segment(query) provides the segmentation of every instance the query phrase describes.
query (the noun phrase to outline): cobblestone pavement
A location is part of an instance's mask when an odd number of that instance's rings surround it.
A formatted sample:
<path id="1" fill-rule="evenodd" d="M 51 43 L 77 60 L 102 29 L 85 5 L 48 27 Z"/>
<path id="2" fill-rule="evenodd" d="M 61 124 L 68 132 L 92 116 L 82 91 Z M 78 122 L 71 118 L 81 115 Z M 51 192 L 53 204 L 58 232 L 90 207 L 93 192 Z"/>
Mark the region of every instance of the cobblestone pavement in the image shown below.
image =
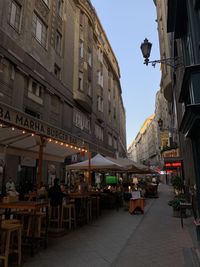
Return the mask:
<path id="1" fill-rule="evenodd" d="M 145 209 L 144 215 L 130 215 L 127 210 L 121 209 L 118 211 L 112 210 L 104 211 L 100 218 L 89 224 L 69 233 L 65 237 L 50 239 L 48 247 L 46 250 L 41 249 L 33 258 L 27 258 L 22 267 L 105 267 L 109 266 L 116 267 L 177 267 L 195 267 L 200 266 L 197 255 L 198 250 L 195 241 L 194 227 L 192 223 L 192 218 L 188 218 L 184 220 L 184 228 L 182 229 L 180 223 L 180 219 L 172 217 L 172 210 L 167 204 L 172 194 L 171 187 L 161 184 L 159 187 L 159 198 L 155 199 L 147 199 Z"/>

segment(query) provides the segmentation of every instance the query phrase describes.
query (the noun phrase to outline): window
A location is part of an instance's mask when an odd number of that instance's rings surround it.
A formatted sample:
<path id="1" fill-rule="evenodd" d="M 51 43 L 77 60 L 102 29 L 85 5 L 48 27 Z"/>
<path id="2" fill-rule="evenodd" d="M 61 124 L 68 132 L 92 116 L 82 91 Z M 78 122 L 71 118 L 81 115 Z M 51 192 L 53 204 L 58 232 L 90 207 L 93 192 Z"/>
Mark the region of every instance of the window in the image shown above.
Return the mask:
<path id="1" fill-rule="evenodd" d="M 103 75 L 101 71 L 98 71 L 97 74 L 97 83 L 103 87 Z"/>
<path id="2" fill-rule="evenodd" d="M 98 47 L 98 59 L 102 64 L 103 62 L 103 52 L 100 47 L 99 49 Z"/>
<path id="3" fill-rule="evenodd" d="M 59 106 L 59 98 L 57 96 L 53 95 L 51 95 L 51 104 L 54 109 L 54 110 L 58 108 Z"/>
<path id="4" fill-rule="evenodd" d="M 95 124 L 95 137 L 100 140 L 103 141 L 103 136 L 104 138 L 103 132 L 103 128 L 97 124 Z"/>
<path id="5" fill-rule="evenodd" d="M 108 101 L 111 101 L 111 91 L 112 90 L 108 89 Z"/>
<path id="6" fill-rule="evenodd" d="M 116 107 L 114 107 L 113 117 L 115 121 L 116 119 Z"/>
<path id="7" fill-rule="evenodd" d="M 61 71 L 60 67 L 56 64 L 54 66 L 54 73 L 56 77 L 56 78 L 60 80 L 61 78 Z"/>
<path id="8" fill-rule="evenodd" d="M 80 25 L 83 26 L 84 24 L 84 14 L 81 10 L 80 12 Z"/>
<path id="9" fill-rule="evenodd" d="M 61 54 L 61 50 L 62 38 L 61 34 L 57 31 L 56 30 L 55 39 L 55 50 L 60 56 Z"/>
<path id="10" fill-rule="evenodd" d="M 83 73 L 81 72 L 79 72 L 79 86 L 78 84 L 79 88 L 78 86 L 79 90 L 83 91 Z"/>
<path id="11" fill-rule="evenodd" d="M 112 146 L 112 135 L 110 134 L 108 134 L 108 145 L 111 146 Z"/>
<path id="12" fill-rule="evenodd" d="M 92 88 L 91 81 L 88 81 L 88 96 L 92 97 Z"/>
<path id="13" fill-rule="evenodd" d="M 10 19 L 9 21 L 11 26 L 15 28 L 18 32 L 19 31 L 20 25 L 21 11 L 21 7 L 16 1 L 12 0 L 10 8 Z"/>
<path id="14" fill-rule="evenodd" d="M 43 104 L 43 100 L 42 97 L 44 89 L 44 87 L 36 81 L 31 78 L 29 79 L 28 88 L 28 97 L 34 101 L 40 104 Z"/>
<path id="15" fill-rule="evenodd" d="M 86 115 L 81 112 L 77 110 L 74 110 L 73 117 L 73 121 L 74 125 L 82 130 L 86 130 L 86 131 L 90 132 L 90 120 Z"/>
<path id="16" fill-rule="evenodd" d="M 83 58 L 84 56 L 84 43 L 81 39 L 80 41 L 80 46 L 79 50 L 80 58 Z"/>
<path id="17" fill-rule="evenodd" d="M 191 65 L 194 64 L 194 58 L 193 49 L 192 40 L 190 35 L 186 36 L 184 41 L 185 47 L 185 60 L 187 65 Z"/>
<path id="18" fill-rule="evenodd" d="M 114 78 L 113 83 L 113 97 L 115 100 L 116 96 L 116 80 Z"/>
<path id="19" fill-rule="evenodd" d="M 91 68 L 92 65 L 92 54 L 89 48 L 88 51 L 88 63 Z"/>
<path id="20" fill-rule="evenodd" d="M 49 0 L 43 0 L 44 3 L 48 6 L 49 6 Z"/>
<path id="21" fill-rule="evenodd" d="M 46 47 L 47 37 L 47 27 L 38 16 L 34 13 L 33 16 L 33 32 L 34 36 L 37 40 L 42 46 Z"/>
<path id="22" fill-rule="evenodd" d="M 97 99 L 97 110 L 101 112 L 103 112 L 103 98 L 100 96 L 98 96 Z"/>
<path id="23" fill-rule="evenodd" d="M 57 5 L 56 6 L 56 11 L 59 16 L 62 17 L 63 2 L 63 0 L 56 0 Z"/>
<path id="24" fill-rule="evenodd" d="M 113 141 L 113 145 L 114 149 L 117 149 L 117 140 L 114 136 Z"/>
<path id="25" fill-rule="evenodd" d="M 187 96 L 186 104 L 199 104 L 200 102 L 200 92 L 199 88 L 200 89 L 199 83 L 200 77 L 199 79 L 200 75 L 200 72 L 195 72 L 197 73 L 191 73 L 191 76 L 189 80 L 189 90 Z"/>

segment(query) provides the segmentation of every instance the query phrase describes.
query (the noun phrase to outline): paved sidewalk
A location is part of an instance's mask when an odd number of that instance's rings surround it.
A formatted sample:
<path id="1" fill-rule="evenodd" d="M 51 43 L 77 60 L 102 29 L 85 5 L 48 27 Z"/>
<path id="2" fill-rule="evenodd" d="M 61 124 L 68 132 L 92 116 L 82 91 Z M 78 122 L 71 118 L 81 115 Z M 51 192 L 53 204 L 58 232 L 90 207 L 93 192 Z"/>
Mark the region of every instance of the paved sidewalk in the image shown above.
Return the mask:
<path id="1" fill-rule="evenodd" d="M 168 206 L 167 202 L 172 197 L 172 188 L 165 185 L 160 185 L 160 197 L 151 207 L 128 241 L 126 245 L 112 265 L 116 267 L 126 266 L 143 267 L 153 266 L 158 267 L 186 267 L 200 266 L 200 263 L 195 252 L 197 247 L 196 236 L 194 232 L 193 217 L 184 219 L 184 229 L 181 228 L 180 219 L 172 217 L 172 208 Z"/>
<path id="2" fill-rule="evenodd" d="M 106 267 L 110 266 L 117 267 L 150 267 L 195 267 L 200 266 L 196 256 L 196 247 L 194 229 L 191 218 L 184 219 L 184 228 L 182 229 L 180 225 L 180 219 L 172 217 L 172 210 L 167 204 L 172 194 L 172 188 L 162 184 L 159 187 L 159 199 L 147 199 L 144 215 L 131 215 L 123 209 L 118 210 L 104 211 L 100 218 L 92 223 L 69 233 L 64 237 L 51 239 L 48 247 L 45 251 L 43 249 L 32 258 L 28 258 L 22 267 Z"/>

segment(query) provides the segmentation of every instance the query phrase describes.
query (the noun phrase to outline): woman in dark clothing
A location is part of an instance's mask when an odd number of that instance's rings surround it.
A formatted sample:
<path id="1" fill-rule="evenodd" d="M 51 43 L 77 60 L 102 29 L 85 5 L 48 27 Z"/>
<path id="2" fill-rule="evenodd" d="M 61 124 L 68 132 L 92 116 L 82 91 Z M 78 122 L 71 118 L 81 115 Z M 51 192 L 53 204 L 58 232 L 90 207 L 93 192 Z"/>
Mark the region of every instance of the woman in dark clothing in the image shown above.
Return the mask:
<path id="1" fill-rule="evenodd" d="M 54 180 L 54 185 L 49 189 L 49 193 L 48 195 L 50 199 L 50 205 L 55 207 L 60 206 L 62 205 L 62 201 L 63 197 L 67 196 L 62 192 L 59 183 L 58 185 L 59 180 L 60 179 L 56 178 Z"/>

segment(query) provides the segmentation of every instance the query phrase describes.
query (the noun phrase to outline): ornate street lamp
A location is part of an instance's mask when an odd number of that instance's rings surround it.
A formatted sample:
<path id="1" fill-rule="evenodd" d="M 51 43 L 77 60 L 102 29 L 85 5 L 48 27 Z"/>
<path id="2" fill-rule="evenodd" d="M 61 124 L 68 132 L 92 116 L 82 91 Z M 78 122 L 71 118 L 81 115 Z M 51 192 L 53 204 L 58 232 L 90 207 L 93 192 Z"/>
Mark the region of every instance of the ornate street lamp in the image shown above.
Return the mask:
<path id="1" fill-rule="evenodd" d="M 142 42 L 140 47 L 144 58 L 144 64 L 148 65 L 150 62 L 154 68 L 156 64 L 157 63 L 161 63 L 169 66 L 175 69 L 176 68 L 181 65 L 182 65 L 180 61 L 178 60 L 181 59 L 177 57 L 171 58 L 160 59 L 160 60 L 149 61 L 150 53 L 151 53 L 152 43 L 149 42 L 147 38 L 146 37 L 143 43 Z"/>
<path id="2" fill-rule="evenodd" d="M 143 43 L 142 43 L 140 47 L 144 58 L 145 60 L 144 59 L 144 64 L 148 65 L 149 61 L 149 59 L 151 51 L 152 43 L 149 42 L 147 38 L 146 37 Z"/>

